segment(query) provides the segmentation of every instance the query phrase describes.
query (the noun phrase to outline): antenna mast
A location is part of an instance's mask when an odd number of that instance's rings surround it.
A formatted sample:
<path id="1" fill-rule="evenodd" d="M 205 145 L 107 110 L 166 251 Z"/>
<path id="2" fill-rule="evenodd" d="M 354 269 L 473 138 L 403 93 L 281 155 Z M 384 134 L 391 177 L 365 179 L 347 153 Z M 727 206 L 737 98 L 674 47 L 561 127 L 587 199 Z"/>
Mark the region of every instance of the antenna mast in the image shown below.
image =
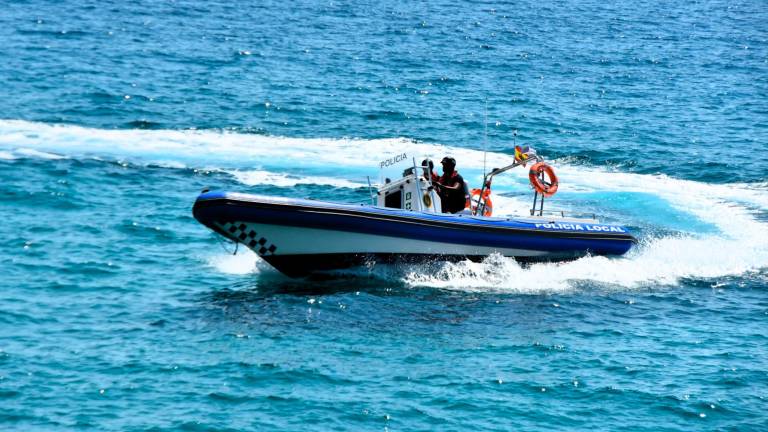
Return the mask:
<path id="1" fill-rule="evenodd" d="M 488 100 L 486 96 L 485 100 L 484 123 L 484 140 L 483 149 L 484 153 L 483 166 L 483 177 L 485 177 L 486 173 L 487 148 L 488 123 Z"/>

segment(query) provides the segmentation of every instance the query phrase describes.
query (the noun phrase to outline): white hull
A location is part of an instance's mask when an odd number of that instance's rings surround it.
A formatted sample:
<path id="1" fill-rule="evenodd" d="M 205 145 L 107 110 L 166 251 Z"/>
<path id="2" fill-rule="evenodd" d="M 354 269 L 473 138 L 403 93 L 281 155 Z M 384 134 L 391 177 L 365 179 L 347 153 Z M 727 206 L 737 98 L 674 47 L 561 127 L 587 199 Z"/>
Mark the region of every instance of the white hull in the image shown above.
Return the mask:
<path id="1" fill-rule="evenodd" d="M 251 248 L 258 253 L 261 248 L 274 244 L 279 245 L 279 255 L 357 254 L 414 254 L 437 255 L 480 256 L 495 254 L 520 257 L 536 257 L 545 255 L 543 251 L 466 245 L 460 244 L 397 238 L 378 235 L 309 228 L 239 222 L 215 223 L 221 230 L 227 233 L 232 240 L 243 241 L 238 237 L 243 233 L 255 232 L 256 246 Z M 268 240 L 262 245 L 257 242 L 262 238 Z M 231 227 L 235 227 L 235 233 L 230 233 Z M 259 255 L 268 255 L 267 251 Z M 249 240 L 243 243 L 248 245 Z"/>

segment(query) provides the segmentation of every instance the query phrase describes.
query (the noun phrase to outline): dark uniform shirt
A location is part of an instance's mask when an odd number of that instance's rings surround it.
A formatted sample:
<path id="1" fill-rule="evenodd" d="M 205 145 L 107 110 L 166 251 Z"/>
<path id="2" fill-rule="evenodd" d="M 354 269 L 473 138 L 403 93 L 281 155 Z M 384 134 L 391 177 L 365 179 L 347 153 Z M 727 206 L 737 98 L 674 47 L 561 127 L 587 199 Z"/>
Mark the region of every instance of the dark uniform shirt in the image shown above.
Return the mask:
<path id="1" fill-rule="evenodd" d="M 466 203 L 463 178 L 456 170 L 449 176 L 444 175 L 440 177 L 438 182 L 446 186 L 455 186 L 458 182 L 461 186 L 457 189 L 439 188 L 442 206 L 442 211 L 445 213 L 456 213 L 463 210 L 465 207 Z"/>

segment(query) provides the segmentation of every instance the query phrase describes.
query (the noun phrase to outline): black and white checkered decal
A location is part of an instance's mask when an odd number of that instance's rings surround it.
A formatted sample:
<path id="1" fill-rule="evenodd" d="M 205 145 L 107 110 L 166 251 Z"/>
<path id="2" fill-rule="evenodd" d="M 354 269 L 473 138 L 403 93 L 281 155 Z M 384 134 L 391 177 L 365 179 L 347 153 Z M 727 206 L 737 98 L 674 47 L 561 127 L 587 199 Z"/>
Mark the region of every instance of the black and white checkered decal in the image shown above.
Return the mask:
<path id="1" fill-rule="evenodd" d="M 246 245 L 257 253 L 262 256 L 274 254 L 277 249 L 275 245 L 270 243 L 265 237 L 259 237 L 257 232 L 254 230 L 249 228 L 245 223 L 237 222 L 216 222 L 219 226 L 227 235 L 231 239 Z"/>

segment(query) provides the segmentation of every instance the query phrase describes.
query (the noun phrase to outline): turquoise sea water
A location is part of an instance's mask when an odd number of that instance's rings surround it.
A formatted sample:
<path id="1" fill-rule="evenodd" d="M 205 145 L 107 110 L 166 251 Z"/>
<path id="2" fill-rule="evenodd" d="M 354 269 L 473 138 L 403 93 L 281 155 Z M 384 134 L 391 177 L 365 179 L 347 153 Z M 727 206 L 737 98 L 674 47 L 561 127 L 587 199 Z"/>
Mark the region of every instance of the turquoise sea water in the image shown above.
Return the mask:
<path id="1" fill-rule="evenodd" d="M 572 2 L 287 2 L 139 1 L 124 5 L 82 0 L 62 2 L 31 0 L 6 3 L 0 11 L 0 224 L 0 429 L 5 430 L 765 430 L 768 425 L 768 12 L 762 2 Z M 514 143 L 534 146 L 556 168 L 562 183 L 549 208 L 602 215 L 605 220 L 631 226 L 641 243 L 624 258 L 589 257 L 574 262 L 525 266 L 494 256 L 485 262 L 357 269 L 323 282 L 286 279 L 248 251 L 235 251 L 191 218 L 191 205 L 202 188 L 353 202 L 367 201 L 366 175 L 378 178 L 377 162 L 401 151 L 416 157 L 454 155 L 465 178 L 479 184 L 486 141 L 489 167 L 509 159 Z M 531 197 L 522 170 L 495 182 L 494 209 L 501 214 L 525 213 Z"/>

